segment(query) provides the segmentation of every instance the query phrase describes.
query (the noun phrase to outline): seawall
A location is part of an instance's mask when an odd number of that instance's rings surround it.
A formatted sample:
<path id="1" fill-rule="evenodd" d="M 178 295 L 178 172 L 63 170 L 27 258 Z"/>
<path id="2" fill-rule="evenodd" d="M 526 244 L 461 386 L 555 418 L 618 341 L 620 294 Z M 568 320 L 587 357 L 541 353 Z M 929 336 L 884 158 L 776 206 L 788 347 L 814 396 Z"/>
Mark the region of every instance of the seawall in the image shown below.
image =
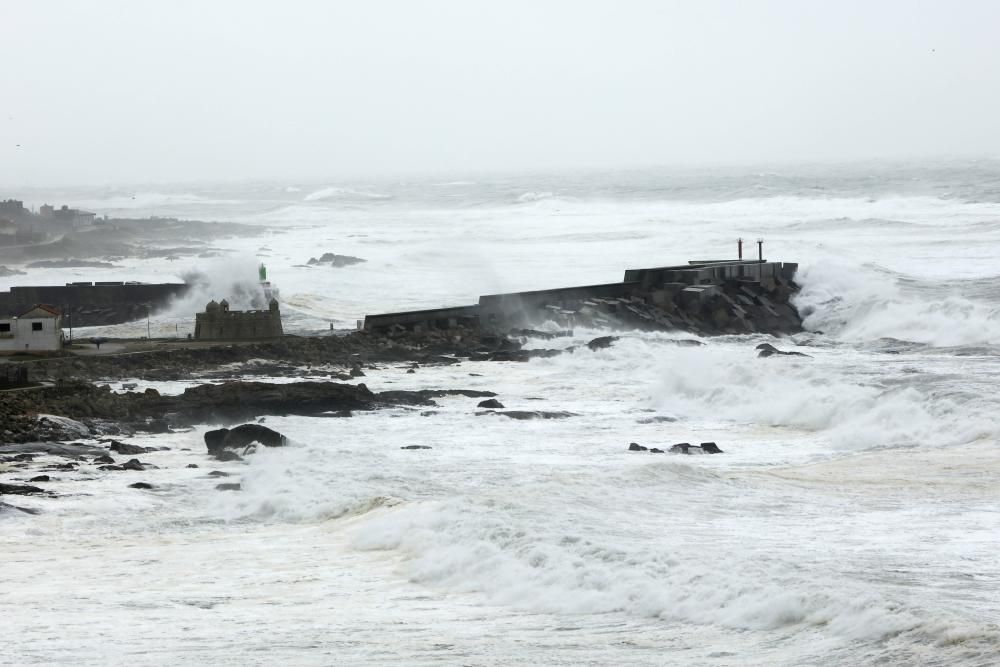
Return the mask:
<path id="1" fill-rule="evenodd" d="M 12 286 L 9 292 L 0 292 L 0 313 L 20 314 L 39 302 L 58 307 L 64 314 L 64 326 L 80 327 L 118 324 L 141 319 L 165 307 L 173 298 L 186 292 L 189 286 L 183 283 L 146 284 L 140 283 L 105 282 L 86 283 L 82 282 L 58 286 Z"/>

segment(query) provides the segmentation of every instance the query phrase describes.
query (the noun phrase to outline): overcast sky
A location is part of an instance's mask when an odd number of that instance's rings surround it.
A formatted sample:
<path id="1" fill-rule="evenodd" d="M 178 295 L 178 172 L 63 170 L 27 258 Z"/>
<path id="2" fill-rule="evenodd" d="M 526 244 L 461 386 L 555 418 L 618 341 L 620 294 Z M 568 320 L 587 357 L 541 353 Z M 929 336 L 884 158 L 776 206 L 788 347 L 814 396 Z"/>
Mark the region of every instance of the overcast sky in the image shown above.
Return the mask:
<path id="1" fill-rule="evenodd" d="M 1000 155 L 1000 2 L 839 1 L 566 1 L 293 1 L 0 1 L 0 186 L 248 179 L 297 179 L 396 173 L 803 160 L 843 160 L 878 157 Z"/>

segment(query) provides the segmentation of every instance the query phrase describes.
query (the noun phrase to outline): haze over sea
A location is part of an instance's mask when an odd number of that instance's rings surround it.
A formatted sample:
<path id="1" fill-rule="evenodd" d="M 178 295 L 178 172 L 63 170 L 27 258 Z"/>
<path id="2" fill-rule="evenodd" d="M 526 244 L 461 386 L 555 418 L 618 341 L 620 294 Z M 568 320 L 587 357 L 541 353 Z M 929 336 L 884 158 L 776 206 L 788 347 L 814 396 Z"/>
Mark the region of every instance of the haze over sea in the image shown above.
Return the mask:
<path id="1" fill-rule="evenodd" d="M 700 348 L 669 344 L 689 334 L 625 331 L 613 347 L 521 363 L 467 362 L 444 367 L 381 367 L 361 379 L 372 389 L 465 388 L 495 391 L 509 409 L 571 410 L 577 417 L 527 422 L 476 415 L 468 397 L 444 397 L 433 413 L 401 407 L 343 419 L 267 417 L 294 444 L 216 467 L 242 477 L 242 493 L 220 493 L 203 469 L 177 469 L 185 448 L 203 451 L 203 430 L 137 437 L 136 444 L 171 447 L 150 457 L 155 492 L 137 494 L 112 477 L 66 483 L 58 499 L 25 499 L 43 514 L 0 516 L 3 558 L 0 617 L 2 664 L 460 664 L 689 665 L 860 664 L 993 665 L 1000 654 L 998 375 L 1000 371 L 1000 160 L 781 167 L 528 173 L 388 181 L 232 184 L 29 190 L 6 193 L 30 204 L 65 203 L 112 217 L 167 216 L 254 224 L 259 234 L 210 242 L 213 257 L 116 261 L 117 269 L 42 269 L 0 280 L 0 287 L 85 280 L 175 280 L 199 272 L 208 284 L 151 321 L 153 335 L 186 335 L 204 304 L 254 280 L 261 260 L 280 293 L 286 333 L 329 334 L 329 328 L 351 329 L 368 313 L 474 303 L 479 294 L 618 281 L 624 270 L 735 256 L 737 238 L 763 239 L 767 259 L 800 263 L 798 305 L 808 331 L 780 341 L 764 336 L 709 337 Z M 714 440 L 726 453 L 713 456 L 650 455 L 625 451 L 631 440 L 651 447 Z M 362 257 L 367 262 L 339 269 L 306 265 L 324 252 Z M 143 322 L 77 332 L 81 335 L 145 335 Z M 805 352 L 809 357 L 755 357 L 760 342 Z M 545 347 L 577 345 L 606 332 L 577 329 L 571 338 L 541 342 Z M 166 383 L 136 379 L 140 386 L 176 393 L 199 380 Z M 318 369 L 303 369 L 303 377 L 327 377 Z"/>

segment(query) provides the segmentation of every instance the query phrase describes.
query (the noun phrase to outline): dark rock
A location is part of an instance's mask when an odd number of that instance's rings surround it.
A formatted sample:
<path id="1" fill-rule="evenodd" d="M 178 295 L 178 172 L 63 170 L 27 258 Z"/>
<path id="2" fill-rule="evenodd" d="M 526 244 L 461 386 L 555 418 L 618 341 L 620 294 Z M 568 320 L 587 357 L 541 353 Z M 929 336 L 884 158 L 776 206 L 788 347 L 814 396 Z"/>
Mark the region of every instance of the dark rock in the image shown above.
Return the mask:
<path id="1" fill-rule="evenodd" d="M 499 401 L 495 399 L 487 399 L 477 404 L 477 407 L 481 408 L 496 409 L 504 409 L 505 406 Z"/>
<path id="2" fill-rule="evenodd" d="M 223 483 L 215 486 L 216 490 L 225 491 L 240 491 L 242 487 L 240 483 Z"/>
<path id="3" fill-rule="evenodd" d="M 28 514 L 36 515 L 40 513 L 40 511 L 36 509 L 31 509 L 0 502 L 0 512 L 11 510 L 15 511 L 19 511 Z"/>
<path id="4" fill-rule="evenodd" d="M 227 477 L 231 474 L 223 471 L 214 470 L 208 473 L 208 477 Z"/>
<path id="5" fill-rule="evenodd" d="M 637 422 L 641 424 L 664 423 L 672 422 L 676 422 L 677 418 L 668 416 L 658 415 L 659 416 L 646 417 L 638 419 Z"/>
<path id="6" fill-rule="evenodd" d="M 37 442 L 19 442 L 0 445 L 0 454 L 31 453 L 47 454 L 72 458 L 80 456 L 96 456 L 103 455 L 106 451 L 98 447 L 73 443 Z"/>
<path id="7" fill-rule="evenodd" d="M 229 428 L 222 428 L 220 429 L 205 431 L 204 438 L 208 451 L 211 452 L 217 451 L 223 448 L 226 436 L 229 432 Z"/>
<path id="8" fill-rule="evenodd" d="M 155 448 L 149 448 L 128 444 L 112 440 L 109 448 L 110 450 L 122 455 L 137 455 L 147 453 L 151 451 L 155 451 Z"/>
<path id="9" fill-rule="evenodd" d="M 287 442 L 287 438 L 278 432 L 259 424 L 244 424 L 228 430 L 221 446 L 225 449 L 242 449 L 254 443 L 269 447 L 277 447 L 284 446 Z"/>
<path id="10" fill-rule="evenodd" d="M 153 419 L 146 423 L 146 430 L 152 433 L 170 433 L 171 430 L 166 420 L 162 419 Z"/>
<path id="11" fill-rule="evenodd" d="M 145 465 L 141 463 L 138 459 L 131 459 L 125 463 L 121 465 L 121 469 L 124 470 L 140 471 L 145 470 Z"/>
<path id="12" fill-rule="evenodd" d="M 218 451 L 215 455 L 216 459 L 221 462 L 236 461 L 243 461 L 244 459 L 239 455 L 231 450 L 227 450 L 223 449 Z"/>
<path id="13" fill-rule="evenodd" d="M 723 453 L 723 450 L 720 449 L 715 442 L 704 442 L 699 445 L 703 451 L 710 454 Z"/>
<path id="14" fill-rule="evenodd" d="M 559 419 L 577 416 L 576 413 L 565 411 L 525 411 L 512 410 L 508 411 L 485 411 L 474 413 L 478 416 L 489 415 L 493 414 L 498 415 L 502 415 L 512 419 L 520 420 L 541 419 Z"/>
<path id="15" fill-rule="evenodd" d="M 129 488 L 142 489 L 154 489 L 153 485 L 145 482 L 136 482 L 129 485 L 128 484 Z"/>
<path id="16" fill-rule="evenodd" d="M 125 469 L 121 466 L 117 465 L 102 465 L 97 469 L 105 471 L 122 471 Z"/>
<path id="17" fill-rule="evenodd" d="M 430 449 L 433 447 L 424 445 L 408 445 L 400 447 L 400 449 L 407 450 Z"/>
<path id="18" fill-rule="evenodd" d="M 664 453 L 664 451 L 660 449 L 656 448 L 651 448 L 649 449 L 650 453 Z"/>
<path id="19" fill-rule="evenodd" d="M 355 365 L 351 369 L 349 373 L 350 377 L 364 377 L 365 375 L 360 366 Z"/>
<path id="20" fill-rule="evenodd" d="M 31 461 L 35 458 L 35 454 L 30 454 L 22 453 L 24 454 L 19 454 L 13 457 L 13 461 Z"/>
<path id="21" fill-rule="evenodd" d="M 647 451 L 649 449 L 637 443 L 633 442 L 629 444 L 628 451 Z"/>
<path id="22" fill-rule="evenodd" d="M 755 348 L 759 351 L 757 356 L 764 358 L 777 355 L 784 356 L 794 356 L 810 358 L 810 355 L 798 352 L 783 351 L 776 348 L 772 345 L 767 343 L 762 343 Z"/>
<path id="23" fill-rule="evenodd" d="M 39 493 L 44 493 L 44 490 L 38 487 L 27 485 L 23 485 L 0 483 L 0 495 L 27 495 Z"/>
<path id="24" fill-rule="evenodd" d="M 51 481 L 51 480 L 49 475 L 39 475 L 28 480 L 30 482 L 47 482 Z"/>
<path id="25" fill-rule="evenodd" d="M 670 453 L 690 454 L 690 450 L 691 446 L 690 443 L 679 443 L 671 446 L 669 450 Z"/>
<path id="26" fill-rule="evenodd" d="M 159 397 L 160 393 L 154 388 L 150 387 L 150 388 L 145 389 L 144 393 L 146 396 L 155 397 Z"/>
<path id="27" fill-rule="evenodd" d="M 586 344 L 588 348 L 594 351 L 611 347 L 613 343 L 620 339 L 616 336 L 601 336 L 603 337 L 594 338 Z"/>
<path id="28" fill-rule="evenodd" d="M 196 464 L 192 463 L 186 465 L 186 468 L 198 468 L 200 467 Z"/>
<path id="29" fill-rule="evenodd" d="M 105 454 L 94 458 L 92 462 L 94 463 L 111 464 L 115 463 L 114 459 L 108 455 Z"/>

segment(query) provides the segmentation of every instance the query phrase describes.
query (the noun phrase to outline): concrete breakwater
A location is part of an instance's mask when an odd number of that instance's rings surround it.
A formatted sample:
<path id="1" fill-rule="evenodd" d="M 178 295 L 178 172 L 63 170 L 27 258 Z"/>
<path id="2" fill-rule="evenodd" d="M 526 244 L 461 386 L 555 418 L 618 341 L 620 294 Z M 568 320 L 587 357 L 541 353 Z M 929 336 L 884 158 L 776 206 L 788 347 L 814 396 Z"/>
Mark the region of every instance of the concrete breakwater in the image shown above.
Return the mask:
<path id="1" fill-rule="evenodd" d="M 551 321 L 563 327 L 582 326 L 688 331 L 708 335 L 759 333 L 786 334 L 802 331 L 801 317 L 789 299 L 799 288 L 794 279 L 798 264 L 756 260 L 705 260 L 682 265 L 626 270 L 622 282 L 524 292 L 480 296 L 477 304 L 446 308 L 370 315 L 365 318 L 364 328 L 372 332 L 388 334 L 472 326 L 499 333 Z"/>
<path id="2" fill-rule="evenodd" d="M 82 282 L 67 284 L 63 286 L 12 286 L 9 292 L 0 292 L 0 313 L 19 314 L 39 303 L 49 304 L 61 310 L 64 315 L 64 326 L 88 326 L 111 325 L 137 320 L 164 307 L 173 298 L 186 292 L 189 286 L 183 283 L 150 284 L 119 282 Z"/>

